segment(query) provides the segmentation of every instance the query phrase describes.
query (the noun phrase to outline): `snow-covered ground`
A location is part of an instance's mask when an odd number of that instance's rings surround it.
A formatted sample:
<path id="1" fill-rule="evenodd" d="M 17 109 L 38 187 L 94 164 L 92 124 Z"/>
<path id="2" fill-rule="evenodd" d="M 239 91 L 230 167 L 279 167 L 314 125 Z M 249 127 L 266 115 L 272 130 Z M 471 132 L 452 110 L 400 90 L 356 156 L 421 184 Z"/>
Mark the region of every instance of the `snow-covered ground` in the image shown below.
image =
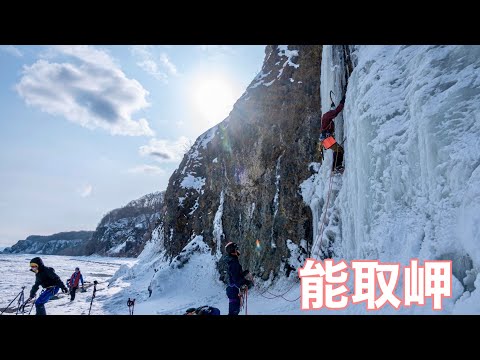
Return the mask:
<path id="1" fill-rule="evenodd" d="M 124 314 L 127 310 L 126 301 L 130 298 L 136 298 L 135 314 L 150 315 L 182 315 L 187 308 L 205 305 L 217 307 L 223 316 L 228 314 L 228 301 L 225 291 L 226 286 L 218 279 L 219 275 L 215 268 L 216 257 L 210 253 L 210 249 L 203 241 L 201 236 L 195 236 L 185 247 L 181 257 L 174 258 L 172 262 L 162 259 L 164 252 L 153 252 L 155 244 L 149 243 L 145 257 L 131 267 L 124 266 L 110 279 L 112 293 L 103 306 L 106 313 L 115 314 Z M 455 308 L 455 302 L 461 294 L 461 287 L 454 284 L 454 296 L 442 300 L 443 309 L 439 311 L 432 310 L 431 299 L 426 299 L 426 306 L 399 307 L 398 311 L 387 305 L 376 311 L 367 310 L 364 302 L 357 304 L 350 303 L 347 308 L 340 310 L 301 310 L 300 301 L 301 286 L 294 270 L 288 278 L 284 276 L 273 282 L 262 283 L 258 280 L 248 294 L 247 308 L 243 308 L 240 315 L 320 315 L 355 314 L 450 314 Z M 476 313 L 475 307 L 464 309 L 463 313 Z M 353 289 L 352 281 L 348 280 L 349 289 Z M 291 249 L 294 254 L 296 245 L 290 244 Z M 149 285 L 152 290 L 151 298 L 148 291 Z M 304 264 L 293 264 L 298 268 Z M 162 242 L 157 240 L 156 247 Z M 351 291 L 346 295 L 352 295 Z M 148 253 L 150 258 L 146 259 Z"/>
<path id="2" fill-rule="evenodd" d="M 300 286 L 294 270 L 288 278 L 284 274 L 274 282 L 258 283 L 248 294 L 248 314 L 480 314 L 480 46 L 352 46 L 354 60 L 357 65 L 350 77 L 344 112 L 336 119 L 337 140 L 345 144 L 345 171 L 343 176 L 334 176 L 330 187 L 331 150 L 326 152 L 323 166 L 317 163 L 309 164 L 316 173 L 305 180 L 300 189 L 304 200 L 312 208 L 314 242 L 312 257 L 318 258 L 328 250 L 335 262 L 367 259 L 408 265 L 410 259 L 429 260 L 453 260 L 452 298 L 444 299 L 442 311 L 432 311 L 430 299 L 425 306 L 402 307 L 397 311 L 388 305 L 377 311 L 367 311 L 364 303 L 337 310 L 304 311 L 300 309 Z M 217 248 L 214 256 L 201 237 L 194 234 L 182 252 L 170 262 L 165 257 L 163 231 L 156 230 L 138 260 L 103 258 L 104 264 L 92 262 L 78 263 L 81 259 L 93 262 L 96 258 L 80 258 L 44 256 L 46 265 L 53 266 L 64 280 L 71 274 L 75 266 L 79 265 L 87 279 L 101 281 L 92 312 L 96 314 L 128 314 L 127 299 L 136 298 L 135 314 L 181 314 L 189 307 L 208 305 L 218 307 L 223 315 L 228 314 L 228 299 L 215 266 L 219 253 Z M 0 255 L 0 302 L 6 305 L 24 285 L 31 287 L 34 277 L 28 270 L 29 255 Z M 328 92 L 333 89 L 337 105 L 342 95 L 344 71 L 340 56 L 333 46 L 323 46 L 321 90 L 323 111 L 329 108 Z M 92 292 L 86 292 L 69 306 L 65 297 L 47 304 L 47 312 L 51 314 L 82 314 L 87 312 Z M 221 218 L 223 214 L 220 207 L 215 220 L 215 238 L 220 239 L 223 232 Z M 396 293 L 402 299 L 403 281 L 401 277 Z M 352 275 L 346 284 L 353 290 Z M 293 255 L 296 247 L 288 243 Z"/>
<path id="3" fill-rule="evenodd" d="M 228 300 L 225 294 L 225 285 L 219 281 L 214 265 L 215 257 L 211 255 L 199 238 L 187 245 L 187 249 L 198 244 L 199 248 L 188 254 L 189 260 L 183 267 L 174 269 L 166 262 L 155 260 L 147 265 L 138 264 L 137 259 L 104 257 L 78 257 L 47 255 L 40 255 L 46 266 L 53 267 L 62 280 L 69 278 L 73 272 L 75 267 L 79 266 L 86 282 L 98 281 L 96 296 L 92 302 L 91 315 L 129 315 L 128 298 L 135 299 L 134 315 L 182 315 L 187 308 L 208 305 L 220 308 L 222 316 L 228 314 Z M 293 282 L 286 280 L 261 295 L 267 288 L 251 289 L 247 304 L 248 314 L 301 314 L 298 304 L 299 286 Z M 24 294 L 26 299 L 35 280 L 35 275 L 29 269 L 29 261 L 37 255 L 26 254 L 0 255 L 0 308 L 5 308 L 21 290 L 21 286 L 25 286 Z M 94 287 L 89 287 L 86 293 L 77 292 L 75 300 L 71 303 L 68 296 L 59 291 L 57 300 L 50 300 L 46 305 L 47 315 L 88 315 Z M 284 297 L 295 302 L 289 302 L 281 298 L 270 300 L 275 295 L 283 293 L 288 290 Z M 156 273 L 152 295 L 149 299 L 148 287 L 152 280 Z M 30 315 L 36 314 L 34 307 Z M 17 300 L 10 306 L 15 307 Z M 12 315 L 6 312 L 2 315 Z M 244 308 L 241 314 L 245 314 Z"/>
<path id="4" fill-rule="evenodd" d="M 124 288 L 112 296 L 103 307 L 113 313 L 121 313 L 125 311 L 128 297 L 136 299 L 135 308 L 135 314 L 182 315 L 187 308 L 207 305 L 219 308 L 222 316 L 228 314 L 228 299 L 225 292 L 226 286 L 219 279 L 219 274 L 215 268 L 216 256 L 210 254 L 210 249 L 203 241 L 201 236 L 196 236 L 184 249 L 181 257 L 177 257 L 171 262 L 162 259 L 164 252 L 156 252 L 161 246 L 161 241 L 147 243 L 146 249 L 137 263 L 132 267 L 122 266 L 111 280 L 111 288 Z M 271 288 L 267 288 L 266 284 L 259 284 L 249 291 L 247 307 L 242 310 L 241 314 L 298 314 L 303 313 L 299 306 L 299 283 L 294 280 L 294 275 L 288 279 L 284 279 Z M 151 284 L 152 294 L 150 298 L 148 288 Z M 130 283 L 129 287 L 124 287 L 125 283 Z M 284 298 L 277 296 L 285 293 Z"/>
<path id="5" fill-rule="evenodd" d="M 121 265 L 132 266 L 137 259 L 127 258 L 93 257 L 79 257 L 48 255 L 39 255 L 46 266 L 53 267 L 64 283 L 71 276 L 76 266 L 80 268 L 85 282 L 92 283 L 95 279 L 98 283 L 96 295 L 92 303 L 91 314 L 99 315 L 109 313 L 104 308 L 104 301 L 121 289 L 117 288 L 107 288 L 107 281 L 118 269 Z M 24 296 L 26 300 L 35 281 L 35 274 L 29 270 L 29 261 L 38 255 L 28 254 L 0 254 L 0 308 L 5 308 L 20 292 L 25 285 Z M 93 291 L 93 285 L 85 293 L 77 292 L 75 300 L 70 304 L 70 297 L 59 291 L 57 300 L 50 300 L 46 305 L 47 315 L 79 315 L 88 314 Z M 42 288 L 41 286 L 36 295 L 40 294 Z M 16 306 L 17 300 L 11 305 Z M 35 308 L 30 314 L 35 314 Z M 128 314 L 128 309 L 125 305 L 127 310 L 124 314 Z M 7 315 L 6 311 L 3 315 Z"/>

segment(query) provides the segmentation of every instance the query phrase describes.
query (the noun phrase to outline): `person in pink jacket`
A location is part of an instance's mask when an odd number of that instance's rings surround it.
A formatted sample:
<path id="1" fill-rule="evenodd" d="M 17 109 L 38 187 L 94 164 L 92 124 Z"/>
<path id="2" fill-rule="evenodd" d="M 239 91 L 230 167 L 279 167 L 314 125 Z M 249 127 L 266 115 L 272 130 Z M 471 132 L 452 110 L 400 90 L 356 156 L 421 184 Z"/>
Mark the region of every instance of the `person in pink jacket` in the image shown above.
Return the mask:
<path id="1" fill-rule="evenodd" d="M 75 294 L 80 282 L 81 282 L 82 288 L 83 290 L 84 284 L 83 277 L 78 266 L 77 268 L 76 266 L 75 271 L 72 275 L 69 280 L 70 294 L 71 298 L 70 301 L 73 301 L 75 298 Z"/>

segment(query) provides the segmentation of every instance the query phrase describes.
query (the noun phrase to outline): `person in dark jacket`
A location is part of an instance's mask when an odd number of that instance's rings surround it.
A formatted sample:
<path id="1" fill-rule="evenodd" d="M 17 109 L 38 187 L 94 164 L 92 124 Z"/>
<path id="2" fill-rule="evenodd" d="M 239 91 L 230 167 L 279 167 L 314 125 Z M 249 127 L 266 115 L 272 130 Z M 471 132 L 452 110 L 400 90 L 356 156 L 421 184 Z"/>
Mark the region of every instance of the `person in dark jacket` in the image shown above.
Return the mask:
<path id="1" fill-rule="evenodd" d="M 83 289 L 84 289 L 84 283 L 83 276 L 80 271 L 79 267 L 75 267 L 75 271 L 72 275 L 69 280 L 70 293 L 71 297 L 70 301 L 73 301 L 75 298 L 76 291 L 78 288 L 80 281 Z"/>
<path id="2" fill-rule="evenodd" d="M 60 288 L 65 293 L 69 293 L 67 288 L 60 278 L 51 267 L 46 267 L 40 257 L 35 257 L 30 262 L 30 271 L 34 272 L 36 280 L 30 292 L 30 296 L 27 302 L 33 299 L 40 286 L 44 288 L 35 302 L 36 311 L 36 315 L 46 315 L 45 303 L 49 301 L 51 297 L 57 294 Z"/>
<path id="3" fill-rule="evenodd" d="M 334 102 L 332 102 L 330 111 L 326 112 L 321 118 L 321 133 L 320 140 L 323 142 L 326 138 L 330 137 L 334 137 L 335 126 L 334 121 L 335 117 L 343 110 L 345 101 L 345 94 L 336 108 Z M 335 142 L 334 144 L 328 147 L 324 146 L 333 150 L 334 154 L 334 159 L 332 167 L 332 171 L 343 171 L 343 158 L 344 150 L 342 146 Z"/>
<path id="4" fill-rule="evenodd" d="M 217 308 L 205 305 L 197 308 L 191 308 L 187 309 L 184 315 L 220 315 L 220 310 Z"/>
<path id="5" fill-rule="evenodd" d="M 238 258 L 240 254 L 237 243 L 230 242 L 225 246 L 225 250 L 228 256 L 227 260 L 228 268 L 228 284 L 226 290 L 227 297 L 229 298 L 229 311 L 228 315 L 238 315 L 240 311 L 242 294 L 245 287 L 249 287 L 253 284 L 251 280 L 250 281 L 251 275 L 248 270 L 243 270 Z"/>

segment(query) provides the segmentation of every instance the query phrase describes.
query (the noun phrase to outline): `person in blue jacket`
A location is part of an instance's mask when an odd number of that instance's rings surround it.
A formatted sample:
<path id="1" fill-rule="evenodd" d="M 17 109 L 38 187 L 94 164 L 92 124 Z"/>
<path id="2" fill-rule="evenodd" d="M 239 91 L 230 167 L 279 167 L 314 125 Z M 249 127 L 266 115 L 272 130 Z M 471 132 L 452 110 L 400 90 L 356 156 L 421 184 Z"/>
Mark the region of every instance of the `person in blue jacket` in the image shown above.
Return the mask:
<path id="1" fill-rule="evenodd" d="M 225 247 L 225 250 L 227 254 L 228 274 L 228 284 L 226 290 L 227 297 L 229 298 L 229 311 L 228 315 L 239 315 L 241 304 L 241 296 L 245 288 L 249 287 L 253 284 L 249 277 L 251 277 L 249 270 L 243 270 L 239 262 L 239 258 L 240 252 L 237 244 L 233 242 L 228 242 Z"/>

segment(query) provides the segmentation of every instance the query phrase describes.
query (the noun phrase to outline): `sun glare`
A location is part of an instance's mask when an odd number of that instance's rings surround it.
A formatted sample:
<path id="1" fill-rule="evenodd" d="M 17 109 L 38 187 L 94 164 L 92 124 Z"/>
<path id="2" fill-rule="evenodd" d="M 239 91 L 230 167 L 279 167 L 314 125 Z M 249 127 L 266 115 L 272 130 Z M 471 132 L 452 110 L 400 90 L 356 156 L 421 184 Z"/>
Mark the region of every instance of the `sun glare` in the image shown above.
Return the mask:
<path id="1" fill-rule="evenodd" d="M 198 79 L 193 87 L 193 100 L 195 111 L 199 116 L 199 120 L 209 127 L 213 126 L 227 117 L 237 99 L 232 85 L 227 78 L 219 76 L 205 76 Z"/>

